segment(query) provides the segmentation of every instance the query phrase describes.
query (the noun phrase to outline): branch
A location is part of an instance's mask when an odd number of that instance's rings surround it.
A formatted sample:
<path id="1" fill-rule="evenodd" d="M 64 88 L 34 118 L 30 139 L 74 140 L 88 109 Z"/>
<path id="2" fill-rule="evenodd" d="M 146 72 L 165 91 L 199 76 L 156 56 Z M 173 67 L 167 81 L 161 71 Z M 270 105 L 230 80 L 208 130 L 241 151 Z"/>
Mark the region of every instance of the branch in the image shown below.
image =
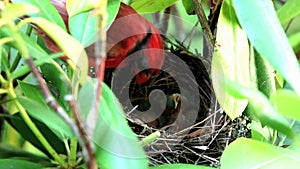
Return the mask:
<path id="1" fill-rule="evenodd" d="M 80 142 L 83 147 L 87 153 L 88 156 L 85 157 L 85 159 L 89 164 L 89 161 L 95 161 L 95 157 L 93 155 L 92 143 L 93 142 L 89 142 L 88 137 L 83 128 L 81 128 L 80 122 L 76 125 L 74 122 L 60 105 L 58 104 L 48 88 L 43 81 L 41 74 L 38 71 L 31 57 L 29 57 L 25 59 L 31 71 L 36 79 L 45 98 L 46 103 L 69 125 Z M 74 109 L 71 103 L 70 106 L 74 112 L 77 112 L 75 108 Z M 78 120 L 77 118 L 76 121 Z M 91 169 L 93 168 L 88 168 Z"/>
<path id="2" fill-rule="evenodd" d="M 215 41 L 212 33 L 209 26 L 207 18 L 206 18 L 204 10 L 201 4 L 200 0 L 193 0 L 194 5 L 195 7 L 195 11 L 198 17 L 198 19 L 201 25 L 203 32 L 204 36 L 203 40 L 203 56 L 208 57 L 206 58 L 211 58 L 213 53 L 213 47 L 215 43 Z"/>

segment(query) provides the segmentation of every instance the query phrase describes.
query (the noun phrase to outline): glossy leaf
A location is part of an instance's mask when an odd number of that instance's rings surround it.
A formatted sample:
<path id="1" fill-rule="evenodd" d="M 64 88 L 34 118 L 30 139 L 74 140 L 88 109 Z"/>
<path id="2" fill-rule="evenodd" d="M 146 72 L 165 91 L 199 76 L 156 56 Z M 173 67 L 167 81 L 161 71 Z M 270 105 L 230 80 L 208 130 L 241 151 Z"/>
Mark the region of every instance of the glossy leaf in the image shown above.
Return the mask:
<path id="1" fill-rule="evenodd" d="M 88 47 L 89 46 L 96 41 L 97 35 L 97 33 L 96 35 L 98 29 L 97 26 L 97 20 L 100 18 L 97 16 L 92 16 L 92 11 L 87 11 L 89 12 L 84 12 L 76 15 L 70 18 L 69 19 L 69 27 L 71 35 L 79 41 L 84 47 Z"/>
<path id="2" fill-rule="evenodd" d="M 86 119 L 90 111 L 94 105 L 95 99 L 94 101 L 95 95 L 95 88 L 94 83 L 90 80 L 82 86 L 79 91 L 78 96 L 78 104 L 84 119 Z"/>
<path id="3" fill-rule="evenodd" d="M 12 78 L 16 79 L 17 78 L 22 76 L 30 72 L 31 71 L 28 66 L 29 65 L 25 65 L 18 67 L 12 74 Z M 37 67 L 44 64 L 48 62 L 50 62 L 53 60 L 51 59 L 56 59 L 60 57 L 62 55 L 52 54 L 54 55 L 49 55 L 49 57 L 47 57 L 37 60 L 34 61 L 35 66 Z M 52 63 L 54 63 L 53 61 Z"/>
<path id="4" fill-rule="evenodd" d="M 226 92 L 231 95 L 238 99 L 248 99 L 249 103 L 249 105 L 252 109 L 253 114 L 259 119 L 262 125 L 267 125 L 283 133 L 289 137 L 291 138 L 295 138 L 295 136 L 293 132 L 287 119 L 279 113 L 277 111 L 271 103 L 266 96 L 259 91 L 255 89 L 253 89 L 247 88 L 236 83 L 228 80 L 224 79 L 226 86 Z"/>
<path id="5" fill-rule="evenodd" d="M 186 11 L 189 15 L 195 14 L 195 9 L 194 4 L 192 0 L 182 0 L 182 3 Z"/>
<path id="6" fill-rule="evenodd" d="M 128 124 L 121 106 L 119 102 L 111 90 L 106 84 L 102 83 L 102 95 L 100 105 L 99 113 L 97 117 L 90 118 L 89 123 L 93 123 L 91 120 L 97 121 L 97 124 L 94 135 L 93 140 L 96 145 L 96 157 L 98 164 L 100 168 L 111 168 L 134 169 L 144 169 L 148 168 L 148 161 L 144 152 L 139 143 L 137 138 L 131 129 Z M 90 82 L 90 84 L 86 83 L 79 93 L 79 103 L 84 100 L 92 102 L 93 100 L 93 96 L 92 91 L 94 91 L 94 85 Z M 80 105 L 86 107 L 81 109 L 87 111 L 91 109 L 84 105 Z M 92 103 L 87 105 L 93 105 Z"/>
<path id="7" fill-rule="evenodd" d="M 107 11 L 108 15 L 107 22 L 106 21 L 107 27 L 106 26 L 107 30 L 111 24 L 114 20 L 119 10 L 120 4 L 120 0 L 109 0 L 107 6 Z"/>
<path id="8" fill-rule="evenodd" d="M 83 0 L 85 1 L 79 0 L 68 0 L 66 4 L 66 7 L 70 18 L 71 18 L 76 15 L 82 14 L 83 13 L 87 13 L 92 14 L 88 12 L 91 10 L 99 4 L 99 1 L 97 0 Z M 107 10 L 108 16 L 107 21 L 107 25 L 110 25 L 114 19 L 118 11 L 120 4 L 120 0 L 109 0 L 107 3 Z M 73 25 L 71 24 L 69 23 L 69 25 Z M 90 16 L 91 18 L 91 15 Z"/>
<path id="9" fill-rule="evenodd" d="M 256 120 L 251 120 L 251 127 L 250 125 L 251 133 L 251 137 L 252 139 L 264 142 L 269 142 L 269 144 L 272 140 L 274 136 L 274 133 L 272 129 L 267 126 L 262 127 L 261 123 Z"/>
<path id="10" fill-rule="evenodd" d="M 35 14 L 39 12 L 39 9 L 34 6 L 27 4 L 10 4 L 4 8 L 1 12 L 1 19 L 7 20 L 7 21 L 11 20 L 12 21 L 17 18 L 22 16 L 31 14 Z"/>
<path id="11" fill-rule="evenodd" d="M 45 107 L 47 107 L 47 103 L 45 101 L 43 94 L 42 94 L 40 89 L 39 86 L 35 85 L 34 85 L 20 81 L 18 81 L 18 85 L 19 85 L 24 95 L 29 98 L 35 101 Z"/>
<path id="12" fill-rule="evenodd" d="M 100 108 L 99 112 L 100 112 L 97 124 L 96 133 L 98 133 L 94 135 L 94 139 L 98 146 L 97 157 L 97 161 L 106 161 L 99 166 L 104 166 L 103 168 L 143 169 L 148 168 L 148 160 L 145 153 L 140 145 L 136 136 L 130 128 L 126 119 L 125 114 L 120 103 L 111 90 L 106 84 L 102 83 L 102 94 Z"/>
<path id="13" fill-rule="evenodd" d="M 100 1 L 98 0 L 69 0 L 66 2 L 66 6 L 68 13 L 69 17 L 71 17 L 80 13 L 86 12 L 91 10 L 98 6 L 100 3 Z"/>
<path id="14" fill-rule="evenodd" d="M 74 136 L 70 128 L 58 115 L 56 115 L 58 114 L 48 107 L 43 98 L 44 98 L 39 88 L 39 87 L 22 82 L 18 82 L 22 90 L 26 97 L 19 97 L 18 99 L 22 105 L 28 112 L 31 116 L 44 123 L 56 133 L 61 138 L 65 138 L 66 136 L 70 137 Z"/>
<path id="15" fill-rule="evenodd" d="M 153 12 L 157 12 L 163 10 L 178 1 L 179 0 L 154 0 L 156 1 L 150 0 L 135 0 L 131 5 L 136 11 L 140 13 Z"/>
<path id="16" fill-rule="evenodd" d="M 49 153 L 40 142 L 25 122 L 19 113 L 17 113 L 7 119 L 9 120 L 8 121 L 21 136 L 32 144 L 37 148 L 46 154 L 50 157 L 52 156 Z M 43 135 L 48 141 L 52 147 L 56 150 L 57 153 L 62 154 L 67 154 L 67 151 L 66 151 L 64 142 L 51 130 L 44 124 L 37 120 L 33 118 L 32 119 L 32 120 Z"/>
<path id="17" fill-rule="evenodd" d="M 44 168 L 40 165 L 32 162 L 29 162 L 24 160 L 16 159 L 0 159 L 0 168 L 7 169 L 41 169 Z"/>
<path id="18" fill-rule="evenodd" d="M 258 88 L 257 79 L 258 78 L 257 75 L 256 60 L 255 58 L 257 53 L 254 48 L 253 45 L 250 45 L 249 60 L 249 67 L 250 71 L 249 69 L 250 77 L 250 87 L 253 88 Z"/>
<path id="19" fill-rule="evenodd" d="M 2 26 L 0 30 L 4 29 L 5 32 L 9 35 L 8 38 L 10 38 L 10 42 L 7 42 L 11 44 L 13 43 L 15 48 L 19 51 L 24 58 L 30 57 L 29 56 L 29 51 L 26 47 L 26 42 L 22 39 L 21 34 L 21 33 L 16 25 L 12 22 L 11 23 L 10 21 L 9 26 Z M 0 27 L 2 24 L 6 24 L 6 21 L 2 20 L 1 19 L 2 23 L 0 23 Z M 2 33 L 1 35 L 1 39 L 3 37 Z M 5 38 L 5 35 L 4 36 Z"/>
<path id="20" fill-rule="evenodd" d="M 52 64 L 46 63 L 40 67 L 42 73 L 44 77 L 47 81 L 48 87 L 52 92 L 52 93 L 59 103 L 60 103 L 67 111 L 69 106 L 66 100 L 64 99 L 65 95 L 70 94 L 69 88 L 67 82 L 66 77 L 65 77 L 62 75 L 66 72 L 61 72 L 59 69 L 61 68 Z"/>
<path id="21" fill-rule="evenodd" d="M 277 12 L 278 17 L 281 24 L 285 24 L 295 17 L 297 15 L 300 13 L 300 7 L 299 9 L 300 3 L 300 1 L 298 0 L 288 0 Z"/>
<path id="22" fill-rule="evenodd" d="M 234 119 L 242 114 L 247 105 L 247 100 L 238 100 L 228 94 L 225 90 L 223 81 L 219 78 L 224 76 L 245 86 L 250 86 L 249 58 L 249 47 L 246 34 L 240 27 L 233 8 L 232 0 L 224 0 L 221 9 L 218 23 L 217 28 L 217 48 L 213 57 L 212 62 L 212 78 L 213 86 L 215 90 L 216 96 L 220 104 L 230 118 Z"/>
<path id="23" fill-rule="evenodd" d="M 292 47 L 295 52 L 299 52 L 300 50 L 300 32 L 296 32 L 298 33 L 293 34 L 288 37 L 288 39 Z"/>
<path id="24" fill-rule="evenodd" d="M 8 54 L 6 50 L 2 45 L 0 48 L 0 60 L 1 58 L 0 63 L 0 70 L 3 71 L 8 72 L 9 70 L 9 66 L 10 68 L 8 58 Z M 1 30 L 0 33 L 1 35 Z"/>
<path id="25" fill-rule="evenodd" d="M 243 138 L 239 138 L 233 142 L 226 148 L 221 157 L 221 168 L 227 169 L 246 169 L 261 168 L 265 169 L 282 168 L 296 169 L 299 168 L 300 162 L 300 153 L 289 149 L 280 148 L 267 143 L 261 142 L 254 140 Z"/>
<path id="26" fill-rule="evenodd" d="M 60 27 L 64 30 L 66 31 L 66 27 L 63 21 L 63 20 L 56 9 L 50 2 L 49 0 L 16 0 L 12 0 L 12 2 L 17 3 L 27 3 L 32 5 L 36 7 L 40 10 L 40 16 L 45 19 L 54 23 Z"/>
<path id="27" fill-rule="evenodd" d="M 77 11 L 76 11 L 76 15 L 69 18 L 69 27 L 71 35 L 79 41 L 84 47 L 88 47 L 89 46 L 96 41 L 97 34 L 98 28 L 97 21 L 99 18 L 99 16 L 92 15 L 93 11 L 80 11 L 80 9 L 75 8 L 71 10 L 79 10 Z M 108 16 L 107 25 L 110 25 L 114 19 L 118 11 L 120 4 L 121 3 L 117 0 L 110 0 L 112 1 L 108 1 L 107 8 Z M 68 8 L 72 8 L 75 6 L 70 2 L 69 6 L 70 5 L 71 5 L 73 6 Z M 68 7 L 68 2 L 67 4 L 67 9 Z"/>
<path id="28" fill-rule="evenodd" d="M 54 55 L 51 56 L 46 52 L 33 40 L 29 37 L 23 33 L 22 32 L 20 33 L 22 38 L 27 43 L 25 44 L 29 51 L 31 57 L 35 58 L 35 65 L 38 66 L 48 62 L 50 62 L 51 59 L 57 58 L 59 57 Z M 18 67 L 16 70 L 12 72 L 12 76 L 13 78 L 17 78 L 30 72 L 30 70 L 28 66 L 26 65 L 25 65 Z M 9 33 L 3 29 L 2 28 L 2 32 L 0 29 L 0 33 L 4 33 L 2 34 L 9 37 Z M 15 48 L 15 44 L 13 43 L 8 43 L 8 45 Z"/>
<path id="29" fill-rule="evenodd" d="M 44 107 L 40 104 L 36 102 L 35 101 L 24 97 L 23 97 L 18 98 L 18 99 L 22 105 L 28 112 L 31 116 L 44 123 L 51 129 L 55 132 L 57 136 L 58 136 L 62 139 L 69 137 L 69 138 L 73 137 L 73 134 L 70 128 L 66 123 L 66 122 L 61 119 L 56 113 L 51 110 Z"/>
<path id="30" fill-rule="evenodd" d="M 274 66 L 275 69 L 283 75 L 283 76 L 298 94 L 300 94 L 300 71 L 299 66 L 297 62 L 296 57 L 290 45 L 278 19 L 272 4 L 270 0 L 248 1 L 233 0 L 236 13 L 240 23 L 243 28 L 247 33 L 249 39 L 256 49 L 262 56 L 268 60 L 270 64 Z"/>
<path id="31" fill-rule="evenodd" d="M 31 57 L 38 59 L 45 58 L 49 56 L 37 43 L 22 32 L 20 32 L 21 38 L 27 43 L 25 44 L 29 51 Z M 1 38 L 8 37 L 12 36 L 11 35 L 11 34 L 7 28 L 1 28 L 0 30 Z M 10 42 L 5 44 L 8 45 L 12 47 L 17 48 L 16 44 L 14 42 Z"/>
<path id="32" fill-rule="evenodd" d="M 0 143 L 0 159 L 11 158 L 17 158 L 21 159 L 25 161 L 33 162 L 36 164 L 40 164 L 44 166 L 45 167 L 54 167 L 53 163 L 49 162 L 52 161 L 48 158 L 47 157 L 34 154 L 20 148 L 14 147 L 16 146 L 11 146 L 7 144 Z"/>
<path id="33" fill-rule="evenodd" d="M 56 25 L 42 18 L 28 18 L 27 21 L 33 23 L 37 25 L 47 33 L 47 35 L 51 37 L 54 42 L 59 46 L 69 59 L 71 59 L 79 68 L 78 72 L 79 73 L 80 82 L 83 83 L 86 79 L 88 72 L 87 73 L 88 65 L 87 56 L 83 47 L 77 40 L 73 38 L 59 27 Z"/>
<path id="34" fill-rule="evenodd" d="M 260 91 L 268 97 L 270 97 L 270 95 L 275 93 L 276 92 L 275 77 L 274 69 L 271 66 L 264 58 L 257 53 L 255 51 L 255 63 L 257 79 L 257 86 Z"/>
<path id="35" fill-rule="evenodd" d="M 271 98 L 280 113 L 286 116 L 297 120 L 300 121 L 300 96 L 295 93 L 291 91 L 287 90 L 278 90 Z"/>

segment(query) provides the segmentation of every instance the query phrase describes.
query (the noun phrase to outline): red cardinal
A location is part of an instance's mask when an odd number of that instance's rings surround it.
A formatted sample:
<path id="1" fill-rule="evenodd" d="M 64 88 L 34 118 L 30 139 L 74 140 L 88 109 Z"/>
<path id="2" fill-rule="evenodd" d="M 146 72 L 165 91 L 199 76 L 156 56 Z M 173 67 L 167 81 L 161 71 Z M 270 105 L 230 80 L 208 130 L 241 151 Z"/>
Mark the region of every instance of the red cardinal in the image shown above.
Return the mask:
<path id="1" fill-rule="evenodd" d="M 110 68 L 131 67 L 136 74 L 136 80 L 138 84 L 142 84 L 146 82 L 150 79 L 151 75 L 158 73 L 157 69 L 161 68 L 164 60 L 163 49 L 164 47 L 162 39 L 158 30 L 155 26 L 140 15 L 131 7 L 121 2 L 120 8 L 117 15 L 115 20 L 110 27 L 107 32 L 107 57 L 105 67 Z M 62 17 L 65 23 L 68 29 L 68 15 L 65 4 L 65 0 L 51 0 L 51 3 L 55 6 Z M 50 39 L 46 37 L 45 40 L 48 47 L 54 52 L 61 51 Z M 127 56 L 139 50 L 143 50 L 138 56 L 134 56 L 120 64 Z M 162 49 L 160 50 L 144 50 L 142 49 Z M 150 67 L 151 68 L 158 68 L 156 69 L 146 69 Z M 93 48 L 87 48 L 88 51 Z M 89 57 L 89 60 L 92 60 L 92 57 Z M 93 52 L 87 51 L 88 54 Z"/>

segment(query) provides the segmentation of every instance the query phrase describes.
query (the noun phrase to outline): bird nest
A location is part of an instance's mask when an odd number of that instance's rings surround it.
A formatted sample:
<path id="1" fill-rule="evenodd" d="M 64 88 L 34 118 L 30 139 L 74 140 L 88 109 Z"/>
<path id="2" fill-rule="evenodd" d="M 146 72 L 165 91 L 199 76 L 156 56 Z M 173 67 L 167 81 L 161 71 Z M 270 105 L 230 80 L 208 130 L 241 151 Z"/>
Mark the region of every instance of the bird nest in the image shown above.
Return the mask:
<path id="1" fill-rule="evenodd" d="M 134 78 L 130 81 L 125 81 L 120 78 L 112 78 L 112 89 L 122 104 L 127 115 L 129 123 L 133 130 L 141 140 L 145 138 L 151 134 L 159 131 L 160 136 L 152 142 L 148 144 L 144 147 L 152 165 L 171 163 L 177 163 L 200 164 L 218 167 L 221 155 L 226 146 L 233 140 L 241 134 L 240 130 L 245 127 L 239 124 L 237 128 L 232 127 L 232 123 L 240 124 L 243 119 L 237 122 L 231 122 L 219 106 L 214 95 L 208 71 L 203 62 L 203 58 L 196 56 L 184 48 L 178 46 L 167 49 L 165 53 L 165 62 L 158 74 L 154 74 L 149 81 L 142 85 L 138 85 Z M 128 71 L 120 70 L 108 70 L 106 78 L 115 76 L 122 77 L 128 76 Z M 243 130 L 246 134 L 249 131 Z"/>

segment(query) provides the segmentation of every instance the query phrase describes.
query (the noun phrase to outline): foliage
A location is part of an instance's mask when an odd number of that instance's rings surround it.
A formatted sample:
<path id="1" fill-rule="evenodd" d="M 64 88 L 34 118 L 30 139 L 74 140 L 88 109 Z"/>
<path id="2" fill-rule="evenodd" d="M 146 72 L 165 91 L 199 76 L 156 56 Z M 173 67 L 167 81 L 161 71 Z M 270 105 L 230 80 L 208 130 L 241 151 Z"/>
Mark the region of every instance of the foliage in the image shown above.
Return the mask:
<path id="1" fill-rule="evenodd" d="M 1 13 L 0 26 L 0 71 L 0 90 L 1 104 L 8 110 L 1 112 L 0 117 L 5 119 L 6 125 L 15 129 L 25 140 L 33 145 L 34 150 L 29 152 L 16 146 L 9 149 L 5 148 L 5 139 L 0 145 L 0 168 L 41 168 L 52 167 L 73 168 L 87 168 L 86 154 L 84 146 L 86 140 L 78 136 L 74 127 L 68 120 L 74 121 L 74 102 L 76 109 L 81 111 L 82 121 L 88 121 L 94 118 L 95 128 L 91 137 L 97 165 L 101 168 L 136 168 L 169 169 L 174 168 L 207 169 L 211 167 L 183 164 L 167 164 L 149 167 L 148 159 L 137 138 L 126 121 L 122 107 L 108 86 L 101 82 L 102 93 L 97 111 L 97 118 L 91 116 L 90 112 L 95 108 L 97 81 L 88 77 L 87 58 L 84 48 L 95 42 L 95 37 L 99 20 L 106 19 L 106 30 L 112 22 L 118 10 L 120 0 L 109 0 L 107 6 L 108 18 L 93 15 L 94 9 L 98 7 L 97 1 L 87 0 L 83 1 L 67 0 L 67 8 L 70 16 L 69 25 L 70 35 L 62 19 L 52 4 L 47 0 L 34 1 L 30 0 L 13 0 L 11 4 L 7 1 L 0 2 Z M 270 0 L 249 1 L 225 0 L 221 4 L 217 27 L 216 40 L 211 68 L 211 75 L 215 93 L 221 106 L 229 117 L 233 120 L 243 114 L 247 114 L 251 119 L 252 138 L 239 138 L 232 142 L 225 150 L 221 158 L 221 168 L 296 168 L 300 165 L 299 134 L 296 129 L 300 119 L 299 113 L 300 93 L 300 69 L 295 54 L 300 52 L 299 24 L 297 31 L 287 34 L 284 29 L 287 23 L 299 14 L 298 0 L 291 0 L 275 9 Z M 176 0 L 161 1 L 137 0 L 131 4 L 139 12 L 154 12 L 163 10 L 173 4 Z M 54 54 L 49 51 L 39 36 L 41 29 L 59 46 L 62 51 Z M 59 106 L 53 109 L 40 84 L 41 80 L 50 90 L 52 95 Z M 30 65 L 31 60 L 43 76 L 44 80 L 34 78 L 33 69 Z M 188 13 L 194 14 L 193 1 L 183 1 Z M 73 104 L 67 99 L 71 93 L 74 98 Z M 59 111 L 67 112 L 64 117 L 60 116 Z M 67 59 L 60 59 L 65 55 Z"/>

